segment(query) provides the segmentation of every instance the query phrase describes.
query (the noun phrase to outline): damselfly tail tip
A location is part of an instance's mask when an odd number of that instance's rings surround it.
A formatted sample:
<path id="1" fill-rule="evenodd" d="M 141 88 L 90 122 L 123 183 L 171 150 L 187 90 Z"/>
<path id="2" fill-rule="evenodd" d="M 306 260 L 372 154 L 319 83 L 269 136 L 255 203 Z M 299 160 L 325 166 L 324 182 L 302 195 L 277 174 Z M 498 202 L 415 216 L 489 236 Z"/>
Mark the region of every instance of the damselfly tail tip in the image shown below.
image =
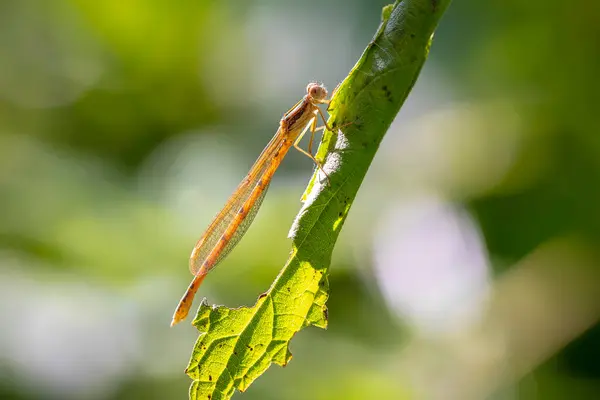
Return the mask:
<path id="1" fill-rule="evenodd" d="M 171 320 L 170 327 L 172 327 L 176 325 L 176 324 L 180 322 L 180 321 L 175 318 L 177 317 L 173 317 L 172 322 Z"/>
<path id="2" fill-rule="evenodd" d="M 172 320 L 170 326 L 172 327 L 174 326 L 185 319 L 187 315 L 187 313 L 184 314 L 186 315 L 181 315 L 179 308 L 179 306 L 172 318 Z"/>

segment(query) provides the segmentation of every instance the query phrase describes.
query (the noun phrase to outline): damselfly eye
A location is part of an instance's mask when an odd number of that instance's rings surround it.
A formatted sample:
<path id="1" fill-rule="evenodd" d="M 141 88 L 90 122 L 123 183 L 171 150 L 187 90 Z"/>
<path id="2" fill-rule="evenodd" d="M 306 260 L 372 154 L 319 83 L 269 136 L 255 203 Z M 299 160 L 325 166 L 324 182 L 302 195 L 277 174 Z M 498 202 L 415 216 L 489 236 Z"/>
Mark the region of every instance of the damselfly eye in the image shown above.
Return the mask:
<path id="1" fill-rule="evenodd" d="M 327 96 L 327 91 L 324 86 L 321 85 L 316 83 L 310 83 L 307 87 L 307 92 L 309 96 L 318 101 L 325 99 Z"/>

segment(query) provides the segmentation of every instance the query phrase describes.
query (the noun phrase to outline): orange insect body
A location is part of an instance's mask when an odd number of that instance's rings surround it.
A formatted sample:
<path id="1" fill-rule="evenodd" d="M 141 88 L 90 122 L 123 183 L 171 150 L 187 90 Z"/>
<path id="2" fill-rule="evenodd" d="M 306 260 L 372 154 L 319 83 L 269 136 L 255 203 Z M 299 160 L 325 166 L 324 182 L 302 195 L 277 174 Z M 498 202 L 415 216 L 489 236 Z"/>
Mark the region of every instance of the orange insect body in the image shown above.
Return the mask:
<path id="1" fill-rule="evenodd" d="M 185 319 L 190 309 L 195 295 L 206 275 L 234 248 L 251 224 L 261 204 L 273 176 L 287 152 L 293 146 L 311 158 L 320 167 L 311 153 L 311 149 L 317 121 L 317 112 L 328 126 L 318 104 L 328 104 L 326 88 L 319 84 L 311 82 L 307 87 L 307 94 L 282 117 L 278 130 L 252 167 L 248 174 L 228 200 L 223 209 L 219 212 L 195 246 L 190 257 L 189 266 L 194 278 L 179 303 L 172 319 L 171 326 Z M 310 127 L 312 133 L 308 152 L 298 147 L 298 143 Z"/>

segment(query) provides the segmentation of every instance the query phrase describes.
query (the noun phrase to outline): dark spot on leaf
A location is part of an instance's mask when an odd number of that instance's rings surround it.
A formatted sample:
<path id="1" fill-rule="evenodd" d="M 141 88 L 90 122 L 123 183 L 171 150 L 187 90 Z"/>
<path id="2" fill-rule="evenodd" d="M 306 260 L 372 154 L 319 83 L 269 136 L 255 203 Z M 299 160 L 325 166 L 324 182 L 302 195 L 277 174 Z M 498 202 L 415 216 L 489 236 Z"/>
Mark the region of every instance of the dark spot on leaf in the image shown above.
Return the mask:
<path id="1" fill-rule="evenodd" d="M 287 291 L 290 292 L 291 292 L 291 291 L 290 287 L 286 287 Z"/>
<path id="2" fill-rule="evenodd" d="M 234 350 L 233 354 L 236 355 L 237 355 L 237 351 Z"/>
<path id="3" fill-rule="evenodd" d="M 325 306 L 323 310 L 324 317 L 327 322 L 328 319 L 328 308 Z"/>
<path id="4" fill-rule="evenodd" d="M 244 214 L 245 210 L 243 206 L 238 210 L 238 214 Z"/>
<path id="5" fill-rule="evenodd" d="M 211 400 L 212 396 L 209 394 L 207 398 L 209 399 L 207 400 Z"/>
<path id="6" fill-rule="evenodd" d="M 259 300 L 267 296 L 267 293 L 264 293 L 260 294 L 258 298 Z"/>
<path id="7" fill-rule="evenodd" d="M 386 98 L 389 102 L 393 102 L 393 98 L 392 93 L 385 84 L 382 88 L 383 91 Z"/>
<path id="8" fill-rule="evenodd" d="M 212 382 L 212 377 L 210 374 L 208 377 L 210 382 L 211 380 Z"/>
<path id="9" fill-rule="evenodd" d="M 249 345 L 246 345 L 247 348 L 251 351 L 255 350 Z"/>

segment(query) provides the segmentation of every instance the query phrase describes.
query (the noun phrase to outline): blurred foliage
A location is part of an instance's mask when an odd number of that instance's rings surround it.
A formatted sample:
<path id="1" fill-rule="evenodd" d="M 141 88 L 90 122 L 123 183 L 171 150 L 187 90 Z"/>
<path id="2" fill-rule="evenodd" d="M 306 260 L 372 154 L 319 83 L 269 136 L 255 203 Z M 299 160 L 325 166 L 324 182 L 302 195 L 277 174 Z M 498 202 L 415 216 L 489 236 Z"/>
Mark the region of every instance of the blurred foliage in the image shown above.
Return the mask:
<path id="1" fill-rule="evenodd" d="M 307 81 L 320 79 L 333 88 L 348 72 L 368 42 L 385 1 L 282 2 L 273 0 L 240 2 L 141 0 L 137 1 L 13 0 L 0 2 L 0 342 L 0 397 L 9 399 L 68 398 L 185 398 L 189 379 L 182 373 L 195 335 L 192 328 L 168 329 L 168 322 L 183 287 L 188 283 L 187 259 L 193 243 L 276 129 L 279 118 L 302 94 Z M 577 295 L 598 279 L 600 149 L 597 72 L 600 68 L 600 7 L 596 1 L 454 1 L 440 24 L 431 56 L 412 94 L 380 150 L 352 210 L 332 261 L 329 331 L 311 330 L 295 339 L 291 351 L 298 355 L 285 371 L 273 368 L 242 397 L 250 399 L 284 399 L 429 398 L 413 388 L 455 390 L 477 386 L 477 359 L 496 356 L 486 341 L 424 338 L 381 287 L 401 285 L 377 263 L 380 224 L 390 219 L 388 211 L 423 188 L 465 208 L 481 232 L 496 285 L 562 236 L 575 238 L 567 248 L 585 253 L 589 271 L 582 283 L 546 293 L 559 304 L 555 309 L 523 307 L 549 283 L 543 279 L 508 297 L 515 308 L 501 317 L 528 311 L 512 333 L 535 337 L 525 351 L 555 334 L 578 329 L 518 376 L 507 378 L 492 398 L 587 399 L 599 397 L 600 383 L 598 305 L 578 302 Z M 201 296 L 231 306 L 249 304 L 268 287 L 289 250 L 287 233 L 309 174 L 310 160 L 290 154 L 276 177 L 259 217 L 239 248 L 212 275 Z M 560 259 L 557 276 L 566 283 L 579 266 L 577 257 Z M 540 318 L 559 317 L 555 330 L 535 331 Z M 514 368 L 509 361 L 492 370 L 510 375 Z M 492 329 L 483 337 L 494 342 L 501 329 Z M 568 316 L 588 321 L 577 326 Z M 434 295 L 436 289 L 416 287 Z M 432 275 L 433 284 L 446 281 Z"/>

